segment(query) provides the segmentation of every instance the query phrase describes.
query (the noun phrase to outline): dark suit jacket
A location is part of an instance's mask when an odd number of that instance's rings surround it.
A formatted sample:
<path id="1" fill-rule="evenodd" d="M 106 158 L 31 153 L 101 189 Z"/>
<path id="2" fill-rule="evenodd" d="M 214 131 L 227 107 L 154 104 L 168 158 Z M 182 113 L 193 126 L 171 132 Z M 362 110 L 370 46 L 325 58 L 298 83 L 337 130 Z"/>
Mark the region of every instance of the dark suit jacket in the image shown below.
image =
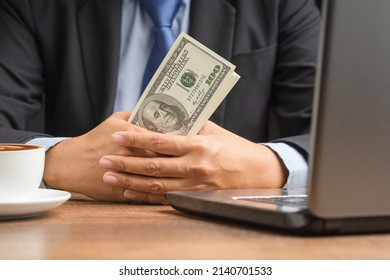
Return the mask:
<path id="1" fill-rule="evenodd" d="M 22 142 L 44 134 L 36 132 L 28 132 L 29 122 L 45 105 L 45 135 L 62 136 L 76 136 L 89 131 L 111 114 L 115 97 L 119 58 L 121 13 L 121 0 L 0 0 L 0 142 Z M 216 123 L 252 141 L 261 142 L 269 140 L 269 112 L 271 107 L 279 123 L 281 140 L 293 145 L 305 155 L 308 149 L 311 109 L 319 28 L 319 12 L 312 0 L 191 0 L 190 35 L 232 62 L 237 66 L 236 71 L 242 78 L 211 118 Z"/>

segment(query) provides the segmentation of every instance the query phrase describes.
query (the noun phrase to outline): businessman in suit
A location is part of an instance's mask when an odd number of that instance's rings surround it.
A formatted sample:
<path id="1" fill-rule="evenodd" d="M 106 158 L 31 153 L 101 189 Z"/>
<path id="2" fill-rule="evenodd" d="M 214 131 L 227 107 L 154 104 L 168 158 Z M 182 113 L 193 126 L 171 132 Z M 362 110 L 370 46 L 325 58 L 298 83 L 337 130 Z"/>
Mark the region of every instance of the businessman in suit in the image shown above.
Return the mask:
<path id="1" fill-rule="evenodd" d="M 141 92 L 142 77 L 153 42 L 153 22 L 144 10 L 140 0 L 0 0 L 0 135 L 0 142 L 24 142 L 42 144 L 47 148 L 44 181 L 49 187 L 82 193 L 99 200 L 127 201 L 131 200 L 162 204 L 165 191 L 182 189 L 233 188 L 272 188 L 289 187 L 304 184 L 306 174 L 312 99 L 320 18 L 318 9 L 312 0 L 183 0 L 180 4 L 172 26 L 174 33 L 186 32 L 237 66 L 236 70 L 242 78 L 197 136 L 191 137 L 159 134 L 144 130 L 126 122 Z M 44 107 L 44 131 L 29 132 L 29 121 Z M 279 139 L 269 139 L 269 110 L 275 113 L 280 133 Z"/>

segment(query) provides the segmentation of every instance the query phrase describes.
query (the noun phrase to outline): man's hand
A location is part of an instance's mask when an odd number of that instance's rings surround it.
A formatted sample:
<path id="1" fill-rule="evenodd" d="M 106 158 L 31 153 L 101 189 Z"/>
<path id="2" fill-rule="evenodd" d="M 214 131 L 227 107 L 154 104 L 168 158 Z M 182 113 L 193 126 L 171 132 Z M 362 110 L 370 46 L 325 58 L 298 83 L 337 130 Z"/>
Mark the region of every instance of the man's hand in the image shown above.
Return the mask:
<path id="1" fill-rule="evenodd" d="M 140 156 L 147 157 L 149 153 L 139 150 L 130 149 L 126 147 L 118 145 L 112 142 L 111 135 L 118 131 L 146 131 L 127 122 L 131 112 L 122 112 L 114 114 L 94 129 L 84 135 L 66 140 L 49 149 L 46 153 L 46 160 L 44 176 L 44 180 L 45 184 L 51 187 L 79 193 L 86 195 L 94 199 L 112 201 L 129 201 L 123 195 L 124 189 L 110 186 L 105 184 L 102 179 L 104 171 L 98 164 L 101 157 L 108 154 L 127 156 Z"/>
<path id="2" fill-rule="evenodd" d="M 126 189 L 124 196 L 132 200 L 153 203 L 165 203 L 165 192 L 179 190 L 229 189 L 236 188 L 280 188 L 285 184 L 287 177 L 287 171 L 279 158 L 272 150 L 265 146 L 251 142 L 224 129 L 211 122 L 207 123 L 197 136 L 176 136 L 150 132 L 142 133 L 131 131 L 124 131 L 113 134 L 112 138 L 114 142 L 126 148 L 148 150 L 157 153 L 151 157 L 146 157 L 134 155 L 106 155 L 100 161 L 100 166 L 108 170 L 104 175 L 103 179 L 106 184 L 117 187 L 121 190 Z"/>

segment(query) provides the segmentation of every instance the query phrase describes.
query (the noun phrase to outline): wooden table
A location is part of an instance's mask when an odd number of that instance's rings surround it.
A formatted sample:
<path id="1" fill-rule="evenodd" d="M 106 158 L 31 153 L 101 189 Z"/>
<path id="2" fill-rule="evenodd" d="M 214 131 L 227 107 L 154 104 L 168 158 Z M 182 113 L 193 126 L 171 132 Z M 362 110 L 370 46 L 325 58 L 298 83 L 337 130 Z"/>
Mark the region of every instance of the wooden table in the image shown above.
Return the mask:
<path id="1" fill-rule="evenodd" d="M 94 259 L 140 259 L 144 260 L 153 259 L 195 259 L 308 259 L 390 259 L 390 234 L 383 234 L 319 237 L 303 237 L 284 234 L 280 232 L 188 215 L 177 211 L 169 206 L 135 205 L 107 203 L 79 199 L 69 201 L 57 208 L 46 212 L 35 218 L 0 222 L 0 259 L 5 260 L 34 259 Z"/>

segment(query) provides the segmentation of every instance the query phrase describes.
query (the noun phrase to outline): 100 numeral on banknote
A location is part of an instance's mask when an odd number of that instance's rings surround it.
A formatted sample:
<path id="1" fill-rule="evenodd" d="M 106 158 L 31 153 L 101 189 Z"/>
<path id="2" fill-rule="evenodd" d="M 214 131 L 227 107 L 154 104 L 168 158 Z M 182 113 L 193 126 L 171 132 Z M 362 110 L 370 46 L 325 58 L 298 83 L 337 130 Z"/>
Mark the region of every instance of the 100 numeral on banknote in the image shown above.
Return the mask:
<path id="1" fill-rule="evenodd" d="M 234 72 L 235 66 L 207 48 L 183 32 L 176 41 L 149 83 L 133 111 L 129 121 L 134 124 L 138 125 L 152 131 L 180 135 L 187 135 L 196 134 L 204 123 L 214 111 L 239 78 Z"/>

